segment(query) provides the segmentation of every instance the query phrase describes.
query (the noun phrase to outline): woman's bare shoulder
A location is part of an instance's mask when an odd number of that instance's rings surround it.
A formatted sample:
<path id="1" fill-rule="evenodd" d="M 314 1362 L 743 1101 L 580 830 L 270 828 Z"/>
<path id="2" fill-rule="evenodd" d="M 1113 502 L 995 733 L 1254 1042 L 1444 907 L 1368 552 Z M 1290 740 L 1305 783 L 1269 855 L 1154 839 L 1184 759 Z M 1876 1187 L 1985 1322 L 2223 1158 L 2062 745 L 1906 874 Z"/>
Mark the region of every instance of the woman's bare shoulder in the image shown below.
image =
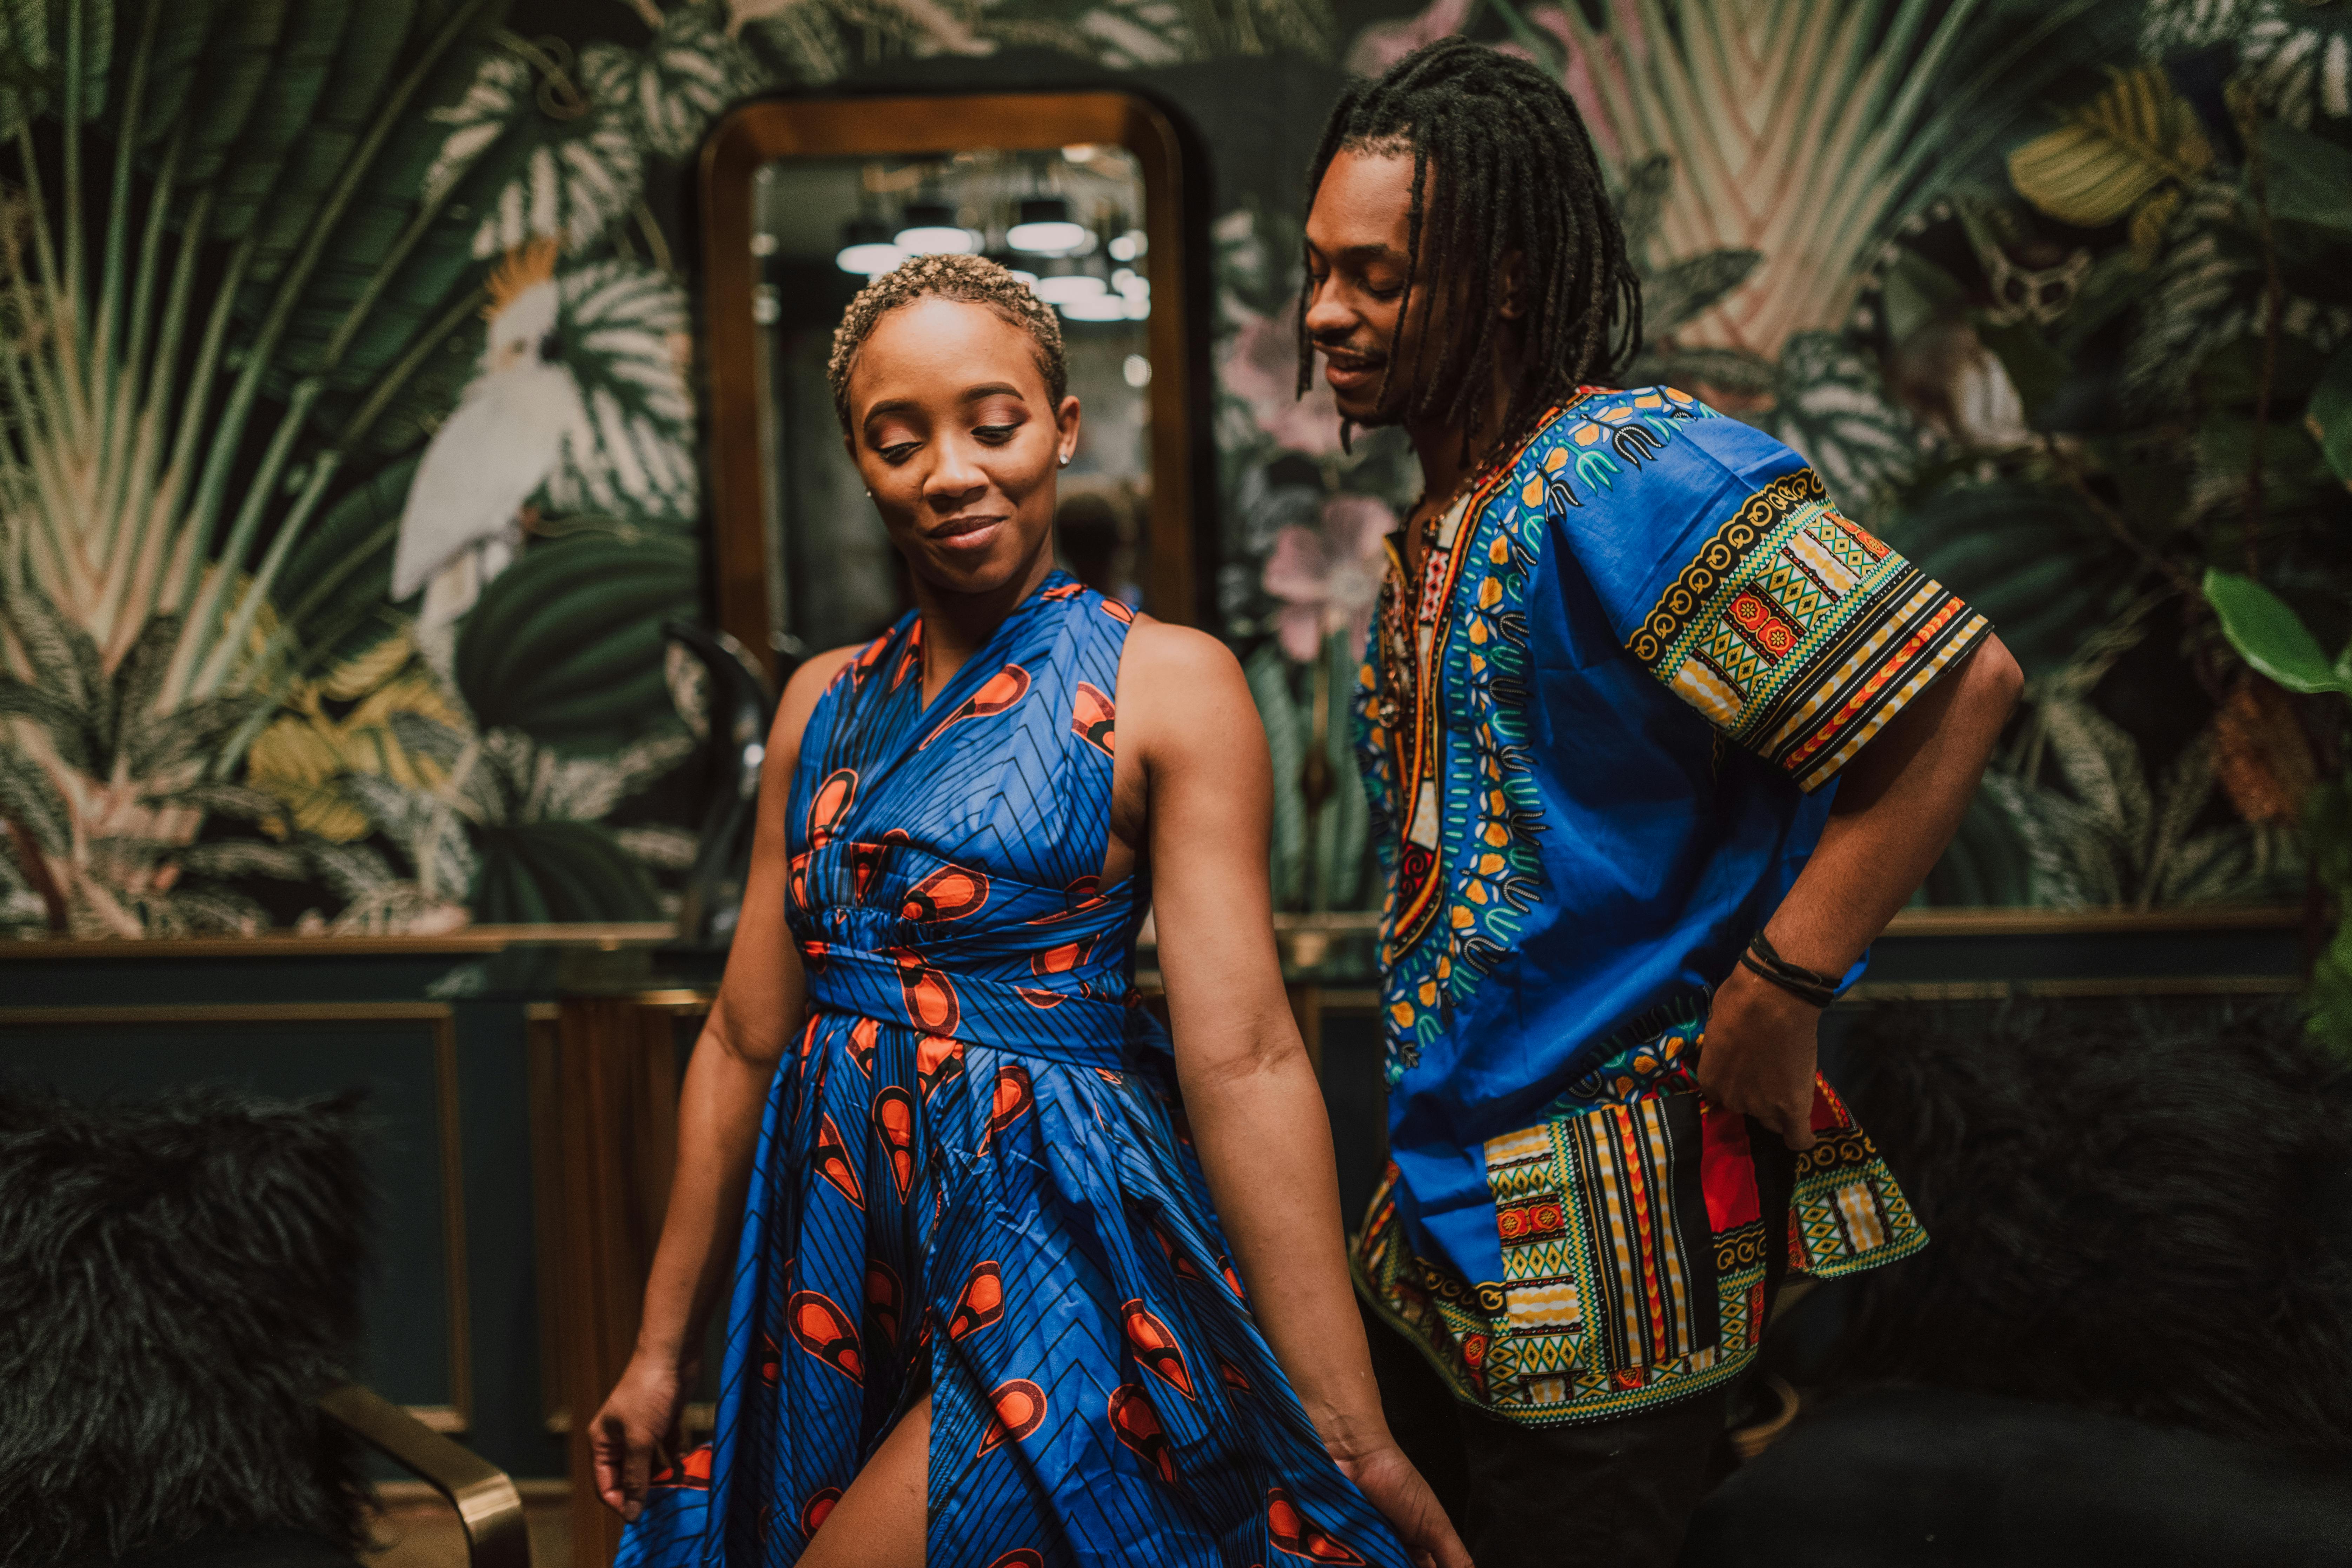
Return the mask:
<path id="1" fill-rule="evenodd" d="M 1157 693 L 1165 687 L 1180 694 L 1202 682 L 1214 688 L 1235 688 L 1246 691 L 1246 682 L 1231 649 L 1219 638 L 1197 628 L 1171 624 L 1139 614 L 1129 632 L 1120 674 L 1123 689 L 1139 676 Z"/>
<path id="2" fill-rule="evenodd" d="M 1262 731 L 1246 679 L 1232 650 L 1220 639 L 1203 631 L 1139 616 L 1129 634 L 1120 672 L 1118 703 L 1122 735 L 1134 734 L 1147 752 L 1164 763 L 1181 752 L 1215 753 L 1240 740 L 1257 740 Z"/>

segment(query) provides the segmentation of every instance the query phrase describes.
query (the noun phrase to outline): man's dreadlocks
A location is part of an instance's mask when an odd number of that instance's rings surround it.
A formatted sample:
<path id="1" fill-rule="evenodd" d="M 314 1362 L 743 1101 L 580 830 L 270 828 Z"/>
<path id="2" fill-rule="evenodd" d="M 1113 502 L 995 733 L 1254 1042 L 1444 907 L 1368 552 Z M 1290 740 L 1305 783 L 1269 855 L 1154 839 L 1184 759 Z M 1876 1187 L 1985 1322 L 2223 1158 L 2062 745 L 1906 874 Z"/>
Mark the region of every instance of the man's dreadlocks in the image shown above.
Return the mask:
<path id="1" fill-rule="evenodd" d="M 1378 79 L 1351 80 L 1333 109 L 1307 175 L 1308 209 L 1333 158 L 1341 151 L 1412 156 L 1408 277 L 1399 313 L 1400 334 L 1415 288 L 1458 279 L 1463 291 L 1448 316 L 1454 326 L 1409 414 L 1462 425 L 1475 450 L 1486 388 L 1492 384 L 1501 303 L 1498 286 L 1507 255 L 1520 255 L 1524 362 L 1496 436 L 1507 441 L 1584 383 L 1611 379 L 1637 352 L 1643 328 L 1640 288 L 1586 128 L 1570 95 L 1532 64 L 1460 37 L 1447 37 L 1416 49 Z M 1300 393 L 1309 387 L 1313 361 L 1303 295 L 1297 323 Z M 1431 349 L 1425 339 L 1415 342 L 1410 373 L 1417 377 Z M 1424 211 L 1424 177 L 1433 160 L 1439 170 Z M 1380 395 L 1398 371 L 1392 342 Z"/>

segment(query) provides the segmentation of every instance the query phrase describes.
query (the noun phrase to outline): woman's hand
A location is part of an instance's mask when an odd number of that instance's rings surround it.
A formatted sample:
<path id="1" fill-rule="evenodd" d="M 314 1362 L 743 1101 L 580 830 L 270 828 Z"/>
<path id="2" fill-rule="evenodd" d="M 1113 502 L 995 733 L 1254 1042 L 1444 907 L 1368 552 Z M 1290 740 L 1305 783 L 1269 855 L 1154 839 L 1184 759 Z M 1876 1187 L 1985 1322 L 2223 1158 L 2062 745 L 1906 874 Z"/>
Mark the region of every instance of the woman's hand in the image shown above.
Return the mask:
<path id="1" fill-rule="evenodd" d="M 1418 1568 L 1473 1568 L 1472 1560 L 1430 1487 L 1400 1447 L 1391 1441 L 1355 1457 L 1336 1458 L 1339 1468 L 1388 1521 Z"/>
<path id="2" fill-rule="evenodd" d="M 593 1419 L 589 1434 L 598 1492 L 604 1503 L 630 1522 L 641 1513 L 648 1480 L 657 1460 L 665 1458 L 678 1416 L 687 1379 L 679 1367 L 662 1359 L 640 1353 L 633 1357 L 614 1389 Z"/>

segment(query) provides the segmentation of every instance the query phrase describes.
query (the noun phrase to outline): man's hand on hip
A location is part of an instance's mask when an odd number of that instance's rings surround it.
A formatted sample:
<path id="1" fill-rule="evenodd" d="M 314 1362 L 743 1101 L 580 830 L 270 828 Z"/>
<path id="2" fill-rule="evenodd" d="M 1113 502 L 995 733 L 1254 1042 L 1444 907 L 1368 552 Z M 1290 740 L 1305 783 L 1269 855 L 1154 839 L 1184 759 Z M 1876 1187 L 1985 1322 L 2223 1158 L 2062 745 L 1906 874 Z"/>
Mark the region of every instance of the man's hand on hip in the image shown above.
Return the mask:
<path id="1" fill-rule="evenodd" d="M 1815 1142 L 1811 1125 L 1817 1058 L 1819 1010 L 1742 968 L 1735 969 L 1717 991 L 1702 1039 L 1695 1077 L 1701 1090 L 1714 1104 L 1753 1118 L 1774 1131 L 1791 1150 L 1807 1150 Z"/>

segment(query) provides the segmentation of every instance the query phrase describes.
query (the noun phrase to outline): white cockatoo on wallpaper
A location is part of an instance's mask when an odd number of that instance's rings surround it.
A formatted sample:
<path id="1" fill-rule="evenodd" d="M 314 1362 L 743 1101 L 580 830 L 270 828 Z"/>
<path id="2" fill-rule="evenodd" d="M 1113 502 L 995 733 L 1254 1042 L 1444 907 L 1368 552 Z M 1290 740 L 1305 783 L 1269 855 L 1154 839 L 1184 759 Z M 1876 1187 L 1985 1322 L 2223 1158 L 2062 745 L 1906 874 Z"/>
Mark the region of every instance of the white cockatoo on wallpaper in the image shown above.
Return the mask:
<path id="1" fill-rule="evenodd" d="M 487 344 L 477 373 L 430 441 L 413 479 L 400 524 L 392 578 L 392 597 L 397 602 L 425 589 L 415 630 L 420 644 L 429 644 L 474 604 L 484 587 L 516 559 L 522 543 L 521 508 L 554 470 L 569 436 L 586 429 L 587 415 L 572 374 L 555 354 L 560 290 L 553 271 L 557 247 L 552 240 L 539 240 L 510 253 L 488 281 Z"/>

